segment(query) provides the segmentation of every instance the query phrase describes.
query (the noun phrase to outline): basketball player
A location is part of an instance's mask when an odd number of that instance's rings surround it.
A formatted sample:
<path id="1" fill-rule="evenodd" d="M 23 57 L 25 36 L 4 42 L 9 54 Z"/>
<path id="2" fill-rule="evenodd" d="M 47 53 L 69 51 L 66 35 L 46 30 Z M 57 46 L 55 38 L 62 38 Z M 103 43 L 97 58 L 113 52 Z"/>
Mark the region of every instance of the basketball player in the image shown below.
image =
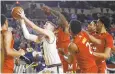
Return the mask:
<path id="1" fill-rule="evenodd" d="M 1 30 L 2 28 L 1 33 L 1 44 L 2 44 L 0 49 L 3 51 L 1 53 L 5 56 L 1 58 L 5 58 L 3 59 L 2 60 L 1 66 L 2 65 L 3 65 L 2 68 L 1 67 L 3 73 L 13 73 L 14 65 L 14 57 L 18 57 L 24 55 L 25 54 L 24 50 L 20 49 L 19 51 L 15 51 L 13 47 L 14 41 L 11 31 L 8 30 L 8 21 L 6 17 L 4 17 L 6 16 L 2 14 L 1 17 Z"/>
<path id="2" fill-rule="evenodd" d="M 20 21 L 21 25 L 24 35 L 25 38 L 32 41 L 36 42 L 40 41 L 38 42 L 42 42 L 43 50 L 42 48 L 43 54 L 43 56 L 45 60 L 45 64 L 46 64 L 48 68 L 45 69 L 46 73 L 47 71 L 50 72 L 57 73 L 61 72 L 60 68 L 61 66 L 61 62 L 59 57 L 58 52 L 56 48 L 56 37 L 53 32 L 55 28 L 55 26 L 52 22 L 48 21 L 45 23 L 44 28 L 41 28 L 37 26 L 32 22 L 25 16 L 24 11 L 19 11 L 17 15 L 20 15 L 21 17 Z M 36 31 L 45 36 L 42 37 L 42 38 L 36 35 L 30 34 L 29 33 L 25 25 L 25 23 L 31 27 Z"/>
<path id="3" fill-rule="evenodd" d="M 109 18 L 106 17 L 106 16 L 103 16 L 99 17 L 99 18 L 97 22 L 97 28 L 96 26 L 97 30 L 97 35 L 95 35 L 96 38 L 101 40 L 101 44 L 95 44 L 96 50 L 97 51 L 93 52 L 93 55 L 96 56 L 96 63 L 98 67 L 98 72 L 101 73 L 105 73 L 106 69 L 106 64 L 105 60 L 110 57 L 111 48 L 113 48 L 113 39 L 111 35 L 106 31 L 109 30 L 110 22 Z"/>
<path id="4" fill-rule="evenodd" d="M 111 35 L 107 33 L 106 29 L 105 28 L 105 27 L 109 28 L 109 19 L 107 17 L 104 16 L 100 17 L 101 19 L 104 23 L 103 24 L 105 23 L 106 25 L 104 28 L 104 24 L 102 27 L 102 22 L 100 25 L 99 20 L 97 24 L 96 27 L 97 25 L 97 30 L 95 30 L 99 33 L 96 34 L 96 32 L 94 33 L 89 33 L 92 35 L 97 38 L 101 40 L 101 44 L 93 43 L 93 47 L 95 47 L 94 50 L 95 51 L 94 54 L 96 57 L 95 57 L 98 68 L 98 72 L 101 73 L 105 73 L 106 69 L 106 65 L 105 60 L 106 59 L 110 56 L 110 52 L 109 49 L 112 45 L 113 40 Z M 95 26 L 94 26 L 89 28 L 93 30 L 95 27 Z M 106 37 L 110 39 L 107 39 L 110 41 L 107 41 Z M 95 53 L 96 51 L 96 55 Z M 112 49 L 113 51 L 113 48 Z"/>
<path id="5" fill-rule="evenodd" d="M 61 61 L 62 61 L 64 73 L 68 72 L 69 71 L 76 72 L 76 58 L 73 59 L 75 60 L 71 62 L 73 63 L 68 63 L 64 58 L 64 57 L 61 53 L 60 51 L 65 51 L 64 52 L 64 54 L 67 54 L 68 52 L 68 46 L 70 42 L 69 26 L 69 24 L 65 17 L 59 12 L 52 9 L 47 6 L 43 6 L 41 7 L 44 12 L 46 13 L 50 13 L 54 16 L 58 18 L 58 21 L 57 19 L 59 26 L 57 30 L 57 46 L 59 53 Z M 72 66 L 72 68 L 68 68 L 71 67 Z M 61 50 L 60 49 L 61 47 Z"/>
<path id="6" fill-rule="evenodd" d="M 68 49 L 70 53 L 70 54 L 66 55 L 69 56 L 71 54 L 72 56 L 73 54 L 76 55 L 77 60 L 77 64 L 79 65 L 81 72 L 82 73 L 97 73 L 97 68 L 94 57 L 92 54 L 92 50 L 90 45 L 90 41 L 89 37 L 87 33 L 81 30 L 81 23 L 78 21 L 73 20 L 73 21 L 70 22 L 71 26 L 70 24 L 70 31 L 73 38 L 73 40 L 70 44 L 68 48 Z M 68 57 L 67 59 L 69 59 Z"/>

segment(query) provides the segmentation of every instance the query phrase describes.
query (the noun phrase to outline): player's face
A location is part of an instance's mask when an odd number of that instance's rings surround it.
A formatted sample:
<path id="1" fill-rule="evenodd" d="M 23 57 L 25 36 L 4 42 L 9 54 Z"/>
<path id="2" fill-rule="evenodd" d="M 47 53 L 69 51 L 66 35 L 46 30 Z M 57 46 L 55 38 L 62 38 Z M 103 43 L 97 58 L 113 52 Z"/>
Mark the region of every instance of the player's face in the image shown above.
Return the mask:
<path id="1" fill-rule="evenodd" d="M 53 26 L 50 22 L 46 22 L 44 26 L 44 29 L 52 30 L 54 27 Z"/>
<path id="2" fill-rule="evenodd" d="M 100 31 L 102 28 L 103 24 L 98 18 L 97 23 L 97 31 Z"/>
<path id="3" fill-rule="evenodd" d="M 89 32 L 93 32 L 96 31 L 96 24 L 93 22 L 91 22 L 88 26 L 88 30 Z"/>

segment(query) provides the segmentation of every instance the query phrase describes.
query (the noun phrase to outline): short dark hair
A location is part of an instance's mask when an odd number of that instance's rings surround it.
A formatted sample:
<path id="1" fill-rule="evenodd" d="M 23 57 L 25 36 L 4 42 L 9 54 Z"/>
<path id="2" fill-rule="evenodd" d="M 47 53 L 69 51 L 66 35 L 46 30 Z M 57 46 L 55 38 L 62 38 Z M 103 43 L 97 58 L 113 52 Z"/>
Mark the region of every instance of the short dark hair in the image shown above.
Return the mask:
<path id="1" fill-rule="evenodd" d="M 97 20 L 93 20 L 94 24 L 97 24 Z"/>
<path id="2" fill-rule="evenodd" d="M 1 14 L 1 26 L 3 26 L 7 18 L 6 17 L 4 14 Z"/>
<path id="3" fill-rule="evenodd" d="M 106 16 L 100 16 L 99 18 L 99 22 L 100 20 L 104 25 L 107 30 L 109 30 L 110 26 L 110 19 Z"/>
<path id="4" fill-rule="evenodd" d="M 73 34 L 78 34 L 81 30 L 81 22 L 76 20 L 72 20 L 71 22 L 70 20 L 70 28 Z"/>
<path id="5" fill-rule="evenodd" d="M 95 24 L 97 24 L 97 20 L 92 20 L 94 21 L 91 21 L 89 25 L 93 22 Z"/>

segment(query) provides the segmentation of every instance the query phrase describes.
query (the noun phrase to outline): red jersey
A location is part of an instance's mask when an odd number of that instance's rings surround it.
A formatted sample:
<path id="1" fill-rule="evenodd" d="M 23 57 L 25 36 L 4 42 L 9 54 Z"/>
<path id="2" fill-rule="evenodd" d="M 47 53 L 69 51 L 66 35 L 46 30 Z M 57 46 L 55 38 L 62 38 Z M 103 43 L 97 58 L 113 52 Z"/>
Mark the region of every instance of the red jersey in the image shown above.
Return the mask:
<path id="1" fill-rule="evenodd" d="M 57 38 L 57 48 L 63 48 L 64 49 L 64 53 L 67 54 L 68 52 L 68 46 L 70 42 L 70 35 L 65 33 L 61 27 L 58 29 Z M 68 72 L 69 71 L 76 71 L 77 66 L 76 65 L 76 58 L 74 58 L 74 61 L 70 64 L 66 61 L 65 60 L 63 56 L 64 55 L 62 55 L 59 53 L 60 58 L 62 62 L 64 73 Z M 70 70 L 69 67 L 71 64 L 72 68 Z"/>
<path id="2" fill-rule="evenodd" d="M 113 46 L 113 40 L 112 36 L 108 33 L 103 33 L 99 34 L 92 35 L 94 36 L 102 41 L 102 43 L 101 44 L 97 44 L 93 43 L 93 45 L 95 48 L 95 52 L 102 53 L 104 53 L 105 49 L 105 47 L 107 47 L 112 48 Z M 98 72 L 101 73 L 105 73 L 106 71 L 106 64 L 105 59 L 99 58 L 100 57 L 95 57 L 96 63 L 98 68 Z"/>
<path id="3" fill-rule="evenodd" d="M 95 52 L 103 53 L 105 51 L 105 47 L 107 47 L 112 48 L 113 46 L 113 40 L 112 36 L 108 33 L 100 33 L 102 34 L 97 34 L 95 37 L 99 39 L 101 39 L 102 43 L 100 44 L 95 44 L 96 48 L 96 51 Z M 103 59 L 96 57 L 96 62 L 99 63 L 100 63 L 106 59 Z"/>
<path id="4" fill-rule="evenodd" d="M 90 68 L 94 66 L 96 67 L 96 65 L 94 57 L 92 54 L 92 50 L 90 44 L 89 38 L 87 34 L 85 33 L 87 32 L 82 32 L 84 31 L 81 32 L 77 35 L 76 36 L 74 40 L 74 42 L 77 46 L 79 50 L 79 51 L 76 55 L 79 67 L 81 68 L 79 69 L 83 69 L 82 70 Z"/>
<path id="5" fill-rule="evenodd" d="M 13 73 L 14 69 L 14 57 L 7 55 L 5 55 L 4 65 L 3 69 L 3 73 Z M 12 38 L 11 47 L 10 47 L 13 51 L 14 40 Z"/>
<path id="6" fill-rule="evenodd" d="M 60 28 L 58 29 L 57 40 L 57 48 L 64 48 L 64 52 L 67 53 L 69 51 L 67 49 L 70 42 L 70 35 L 65 33 L 62 28 Z"/>

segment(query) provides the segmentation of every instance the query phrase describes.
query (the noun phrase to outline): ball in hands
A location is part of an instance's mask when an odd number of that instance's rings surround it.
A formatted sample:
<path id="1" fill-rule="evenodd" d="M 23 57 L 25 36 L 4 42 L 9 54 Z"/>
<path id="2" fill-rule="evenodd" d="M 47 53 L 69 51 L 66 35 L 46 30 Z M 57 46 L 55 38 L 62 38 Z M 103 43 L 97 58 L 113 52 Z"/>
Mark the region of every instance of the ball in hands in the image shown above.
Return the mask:
<path id="1" fill-rule="evenodd" d="M 20 15 L 18 15 L 19 10 L 20 11 L 24 11 L 23 8 L 18 6 L 19 7 L 15 7 L 13 8 L 11 13 L 13 18 L 16 19 L 20 19 Z"/>

